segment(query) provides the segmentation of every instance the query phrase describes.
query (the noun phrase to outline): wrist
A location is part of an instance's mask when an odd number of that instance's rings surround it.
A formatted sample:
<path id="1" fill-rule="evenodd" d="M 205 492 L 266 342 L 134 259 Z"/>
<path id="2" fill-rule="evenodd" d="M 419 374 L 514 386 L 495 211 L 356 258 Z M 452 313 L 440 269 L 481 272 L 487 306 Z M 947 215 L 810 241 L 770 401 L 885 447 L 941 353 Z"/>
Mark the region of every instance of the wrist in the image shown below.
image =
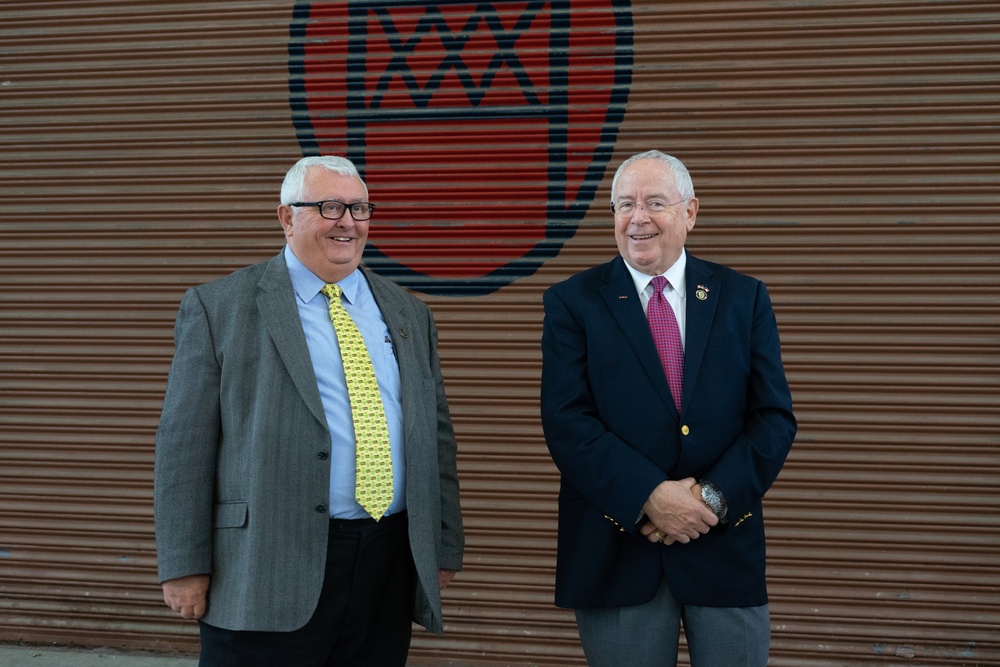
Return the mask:
<path id="1" fill-rule="evenodd" d="M 713 512 L 722 524 L 727 523 L 728 506 L 724 495 L 719 487 L 712 482 L 707 480 L 700 480 L 699 483 L 701 490 L 701 499 Z"/>

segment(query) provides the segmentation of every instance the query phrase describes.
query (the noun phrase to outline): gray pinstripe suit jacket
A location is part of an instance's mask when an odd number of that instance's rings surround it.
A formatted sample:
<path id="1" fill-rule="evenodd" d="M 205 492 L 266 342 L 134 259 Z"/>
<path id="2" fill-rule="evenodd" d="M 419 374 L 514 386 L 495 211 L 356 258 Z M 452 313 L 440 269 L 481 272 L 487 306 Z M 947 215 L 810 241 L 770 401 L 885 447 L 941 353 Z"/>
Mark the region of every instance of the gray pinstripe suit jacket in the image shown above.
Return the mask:
<path id="1" fill-rule="evenodd" d="M 323 581 L 328 529 L 329 459 L 317 455 L 330 447 L 330 437 L 283 253 L 273 259 L 187 291 L 175 324 L 175 351 L 156 441 L 155 516 L 160 581 L 201 573 L 212 574 L 207 612 L 202 621 L 231 630 L 291 631 L 305 625 L 315 608 Z M 427 305 L 391 281 L 365 270 L 365 275 L 394 339 L 400 371 L 404 426 L 406 490 L 410 543 L 418 576 L 413 618 L 434 633 L 442 630 L 438 569 L 460 569 L 464 544 L 455 456 L 456 446 L 440 372 L 435 324 Z"/>

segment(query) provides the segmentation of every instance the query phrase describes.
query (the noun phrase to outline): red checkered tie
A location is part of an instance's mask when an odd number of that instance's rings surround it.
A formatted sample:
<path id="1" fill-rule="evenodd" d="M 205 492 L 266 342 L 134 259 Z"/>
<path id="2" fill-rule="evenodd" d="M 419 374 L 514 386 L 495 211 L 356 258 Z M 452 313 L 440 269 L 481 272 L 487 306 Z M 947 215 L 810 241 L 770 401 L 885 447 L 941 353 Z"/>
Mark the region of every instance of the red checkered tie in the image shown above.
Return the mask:
<path id="1" fill-rule="evenodd" d="M 653 293 L 647 307 L 647 315 L 653 337 L 678 413 L 680 413 L 683 381 L 684 353 L 678 324 L 674 312 L 664 295 L 664 289 L 669 282 L 662 275 L 652 279 Z"/>

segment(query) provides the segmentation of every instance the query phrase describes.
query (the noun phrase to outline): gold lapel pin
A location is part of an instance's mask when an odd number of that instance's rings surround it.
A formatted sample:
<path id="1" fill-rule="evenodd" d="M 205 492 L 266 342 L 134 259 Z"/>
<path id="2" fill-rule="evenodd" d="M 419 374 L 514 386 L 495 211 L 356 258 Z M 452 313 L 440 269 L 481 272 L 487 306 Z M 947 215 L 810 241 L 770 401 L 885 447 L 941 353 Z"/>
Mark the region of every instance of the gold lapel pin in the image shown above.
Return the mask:
<path id="1" fill-rule="evenodd" d="M 696 298 L 703 301 L 707 300 L 709 291 L 711 290 L 707 287 L 699 284 L 696 289 L 695 294 Z"/>

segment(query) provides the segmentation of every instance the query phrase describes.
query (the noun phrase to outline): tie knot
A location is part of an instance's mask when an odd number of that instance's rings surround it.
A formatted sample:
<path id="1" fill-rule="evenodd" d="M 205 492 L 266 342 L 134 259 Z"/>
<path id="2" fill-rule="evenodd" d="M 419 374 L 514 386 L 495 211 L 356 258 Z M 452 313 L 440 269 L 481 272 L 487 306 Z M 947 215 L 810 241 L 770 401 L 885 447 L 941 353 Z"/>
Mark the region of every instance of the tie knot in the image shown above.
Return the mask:
<path id="1" fill-rule="evenodd" d="M 332 300 L 337 299 L 339 302 L 342 292 L 342 290 L 339 285 L 335 284 L 325 284 L 321 291 L 325 295 Z"/>
<path id="2" fill-rule="evenodd" d="M 668 282 L 666 278 L 662 276 L 657 276 L 652 279 L 651 283 L 655 293 L 656 292 L 662 292 L 665 288 L 667 286 Z"/>

